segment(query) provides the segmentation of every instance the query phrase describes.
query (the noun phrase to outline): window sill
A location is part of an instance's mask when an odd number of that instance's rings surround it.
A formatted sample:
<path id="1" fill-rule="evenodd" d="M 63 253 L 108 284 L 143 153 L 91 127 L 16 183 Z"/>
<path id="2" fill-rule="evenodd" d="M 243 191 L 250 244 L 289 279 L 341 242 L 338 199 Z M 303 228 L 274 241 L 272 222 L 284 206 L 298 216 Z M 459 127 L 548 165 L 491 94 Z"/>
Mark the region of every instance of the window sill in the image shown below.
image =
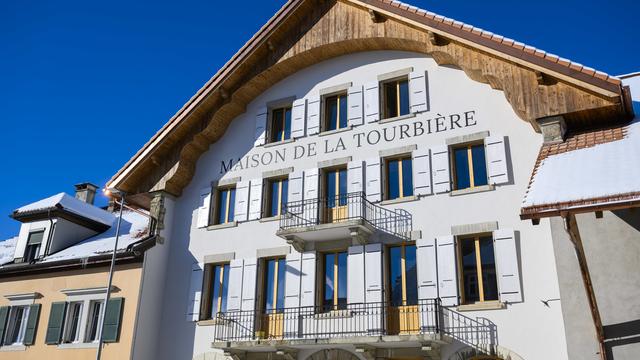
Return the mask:
<path id="1" fill-rule="evenodd" d="M 495 190 L 495 189 L 494 185 L 484 185 L 482 186 L 478 186 L 478 187 L 455 190 L 450 192 L 450 196 L 457 196 L 470 194 L 484 192 L 491 191 Z"/>
<path id="2" fill-rule="evenodd" d="M 208 231 L 236 227 L 237 225 L 237 221 L 233 221 L 231 222 L 222 224 L 212 225 L 208 226 L 207 229 Z"/>
<path id="3" fill-rule="evenodd" d="M 349 131 L 353 129 L 353 126 L 351 125 L 346 126 L 348 127 L 333 130 L 327 131 L 323 131 L 318 134 L 318 136 L 322 137 L 325 136 L 329 136 L 338 133 Z"/>
<path id="4" fill-rule="evenodd" d="M 24 345 L 20 344 L 16 344 L 12 345 L 4 345 L 1 347 L 0 348 L 0 352 L 7 351 L 5 352 L 14 351 L 24 351 L 28 348 Z"/>
<path id="5" fill-rule="evenodd" d="M 200 326 L 210 326 L 221 325 L 225 325 L 229 323 L 230 322 L 226 320 L 221 318 L 214 318 L 216 319 L 201 320 L 197 322 L 197 325 Z"/>
<path id="6" fill-rule="evenodd" d="M 97 341 L 96 343 L 92 342 L 93 343 L 68 343 L 60 344 L 58 345 L 58 349 L 88 349 L 95 348 L 99 347 Z"/>
<path id="7" fill-rule="evenodd" d="M 381 202 L 380 201 L 380 205 L 390 205 L 402 203 L 415 201 L 418 200 L 418 197 L 414 195 L 415 196 L 411 196 L 393 199 L 389 200 L 385 200 Z"/>
<path id="8" fill-rule="evenodd" d="M 499 301 L 488 301 L 486 302 L 480 302 L 471 304 L 459 305 L 456 310 L 460 312 L 470 311 L 493 310 L 503 309 L 506 308 L 506 304 Z"/>
<path id="9" fill-rule="evenodd" d="M 267 143 L 262 146 L 265 148 L 273 147 L 290 143 L 294 142 L 295 141 L 294 137 L 289 139 L 276 142 Z"/>
<path id="10" fill-rule="evenodd" d="M 276 216 L 261 218 L 259 220 L 260 223 L 264 223 L 268 222 L 279 221 L 281 217 L 280 215 L 276 215 Z"/>
<path id="11" fill-rule="evenodd" d="M 411 118 L 416 117 L 416 113 L 411 113 L 409 114 L 403 115 L 395 117 L 383 119 L 379 120 L 379 123 L 382 124 L 398 121 Z"/>
<path id="12" fill-rule="evenodd" d="M 329 319 L 350 318 L 354 315 L 348 310 L 332 310 L 327 312 L 315 314 L 314 317 L 316 320 Z"/>

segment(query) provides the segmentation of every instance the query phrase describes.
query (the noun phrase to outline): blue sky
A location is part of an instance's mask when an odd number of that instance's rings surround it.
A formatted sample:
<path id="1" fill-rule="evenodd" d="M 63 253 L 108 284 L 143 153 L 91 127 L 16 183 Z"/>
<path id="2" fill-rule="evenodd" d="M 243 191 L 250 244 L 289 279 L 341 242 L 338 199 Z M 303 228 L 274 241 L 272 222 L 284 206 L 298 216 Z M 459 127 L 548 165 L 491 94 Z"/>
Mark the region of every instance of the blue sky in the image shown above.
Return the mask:
<path id="1" fill-rule="evenodd" d="M 5 0 L 0 3 L 0 115 L 3 128 L 0 132 L 0 190 L 0 240 L 16 235 L 20 224 L 8 217 L 12 210 L 24 204 L 64 191 L 73 193 L 73 185 L 87 180 L 101 186 L 228 60 L 275 12 L 286 1 L 201 1 L 185 0 L 169 2 L 98 1 L 68 1 Z M 612 74 L 622 74 L 640 70 L 637 17 L 640 12 L 640 2 L 631 0 L 583 1 L 528 1 L 408 0 L 412 4 L 517 40 Z"/>

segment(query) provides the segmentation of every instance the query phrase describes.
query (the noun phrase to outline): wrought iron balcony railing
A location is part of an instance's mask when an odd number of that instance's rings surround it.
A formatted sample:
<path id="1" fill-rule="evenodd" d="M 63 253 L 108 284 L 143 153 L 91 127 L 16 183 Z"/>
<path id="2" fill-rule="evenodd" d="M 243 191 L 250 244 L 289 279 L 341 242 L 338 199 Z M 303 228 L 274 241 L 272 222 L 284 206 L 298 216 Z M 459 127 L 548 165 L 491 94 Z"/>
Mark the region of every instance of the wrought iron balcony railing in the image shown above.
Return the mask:
<path id="1" fill-rule="evenodd" d="M 410 213 L 401 209 L 389 209 L 371 203 L 362 192 L 356 192 L 330 197 L 326 197 L 290 202 L 283 206 L 282 215 L 280 219 L 280 230 L 287 230 L 316 226 L 323 224 L 337 224 L 355 220 L 361 220 L 379 230 L 401 238 L 406 238 L 412 229 L 412 217 Z"/>

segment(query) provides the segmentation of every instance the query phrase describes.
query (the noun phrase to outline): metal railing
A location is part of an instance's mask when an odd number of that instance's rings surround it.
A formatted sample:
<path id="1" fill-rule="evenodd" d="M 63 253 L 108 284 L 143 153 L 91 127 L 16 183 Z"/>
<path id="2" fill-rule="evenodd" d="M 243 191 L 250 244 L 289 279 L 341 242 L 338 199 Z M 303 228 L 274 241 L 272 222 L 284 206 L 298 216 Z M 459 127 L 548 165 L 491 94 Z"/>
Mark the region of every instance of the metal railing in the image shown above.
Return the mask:
<path id="1" fill-rule="evenodd" d="M 439 299 L 419 300 L 416 304 L 401 306 L 392 306 L 387 303 L 371 303 L 345 304 L 336 308 L 331 307 L 317 306 L 279 309 L 270 311 L 231 311 L 217 315 L 214 335 L 215 341 L 246 341 L 264 339 L 284 340 L 305 339 L 318 339 L 371 336 L 422 334 L 436 334 L 441 332 L 442 320 L 442 313 Z"/>
<path id="2" fill-rule="evenodd" d="M 326 197 L 290 202 L 283 206 L 279 229 L 284 230 L 314 226 L 322 224 L 345 222 L 351 220 L 364 220 L 376 229 L 405 239 L 412 229 L 412 215 L 404 209 L 388 209 L 374 204 L 367 200 L 364 192 L 356 192 L 330 197 Z"/>

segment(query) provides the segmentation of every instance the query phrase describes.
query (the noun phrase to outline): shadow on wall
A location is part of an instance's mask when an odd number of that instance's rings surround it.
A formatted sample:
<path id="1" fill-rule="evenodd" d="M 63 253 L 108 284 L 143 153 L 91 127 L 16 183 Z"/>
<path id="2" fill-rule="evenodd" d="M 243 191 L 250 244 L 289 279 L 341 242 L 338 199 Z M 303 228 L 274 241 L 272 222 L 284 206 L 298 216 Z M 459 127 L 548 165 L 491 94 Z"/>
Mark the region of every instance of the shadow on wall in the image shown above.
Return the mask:
<path id="1" fill-rule="evenodd" d="M 625 222 L 639 232 L 640 232 L 640 209 L 634 209 L 629 209 L 613 211 L 613 214 Z"/>
<path id="2" fill-rule="evenodd" d="M 628 347 L 632 344 L 638 344 L 627 350 L 628 349 L 622 350 L 626 353 L 630 351 L 637 353 L 640 348 L 640 319 L 614 324 L 604 326 L 605 346 L 608 359 L 616 359 L 614 356 L 614 348 L 619 347 Z"/>
<path id="3" fill-rule="evenodd" d="M 453 310 L 451 308 L 443 307 L 442 315 L 442 328 L 444 333 L 452 338 L 476 351 L 484 354 L 493 355 L 498 344 L 497 327 L 493 322 L 485 318 L 471 318 Z"/>

